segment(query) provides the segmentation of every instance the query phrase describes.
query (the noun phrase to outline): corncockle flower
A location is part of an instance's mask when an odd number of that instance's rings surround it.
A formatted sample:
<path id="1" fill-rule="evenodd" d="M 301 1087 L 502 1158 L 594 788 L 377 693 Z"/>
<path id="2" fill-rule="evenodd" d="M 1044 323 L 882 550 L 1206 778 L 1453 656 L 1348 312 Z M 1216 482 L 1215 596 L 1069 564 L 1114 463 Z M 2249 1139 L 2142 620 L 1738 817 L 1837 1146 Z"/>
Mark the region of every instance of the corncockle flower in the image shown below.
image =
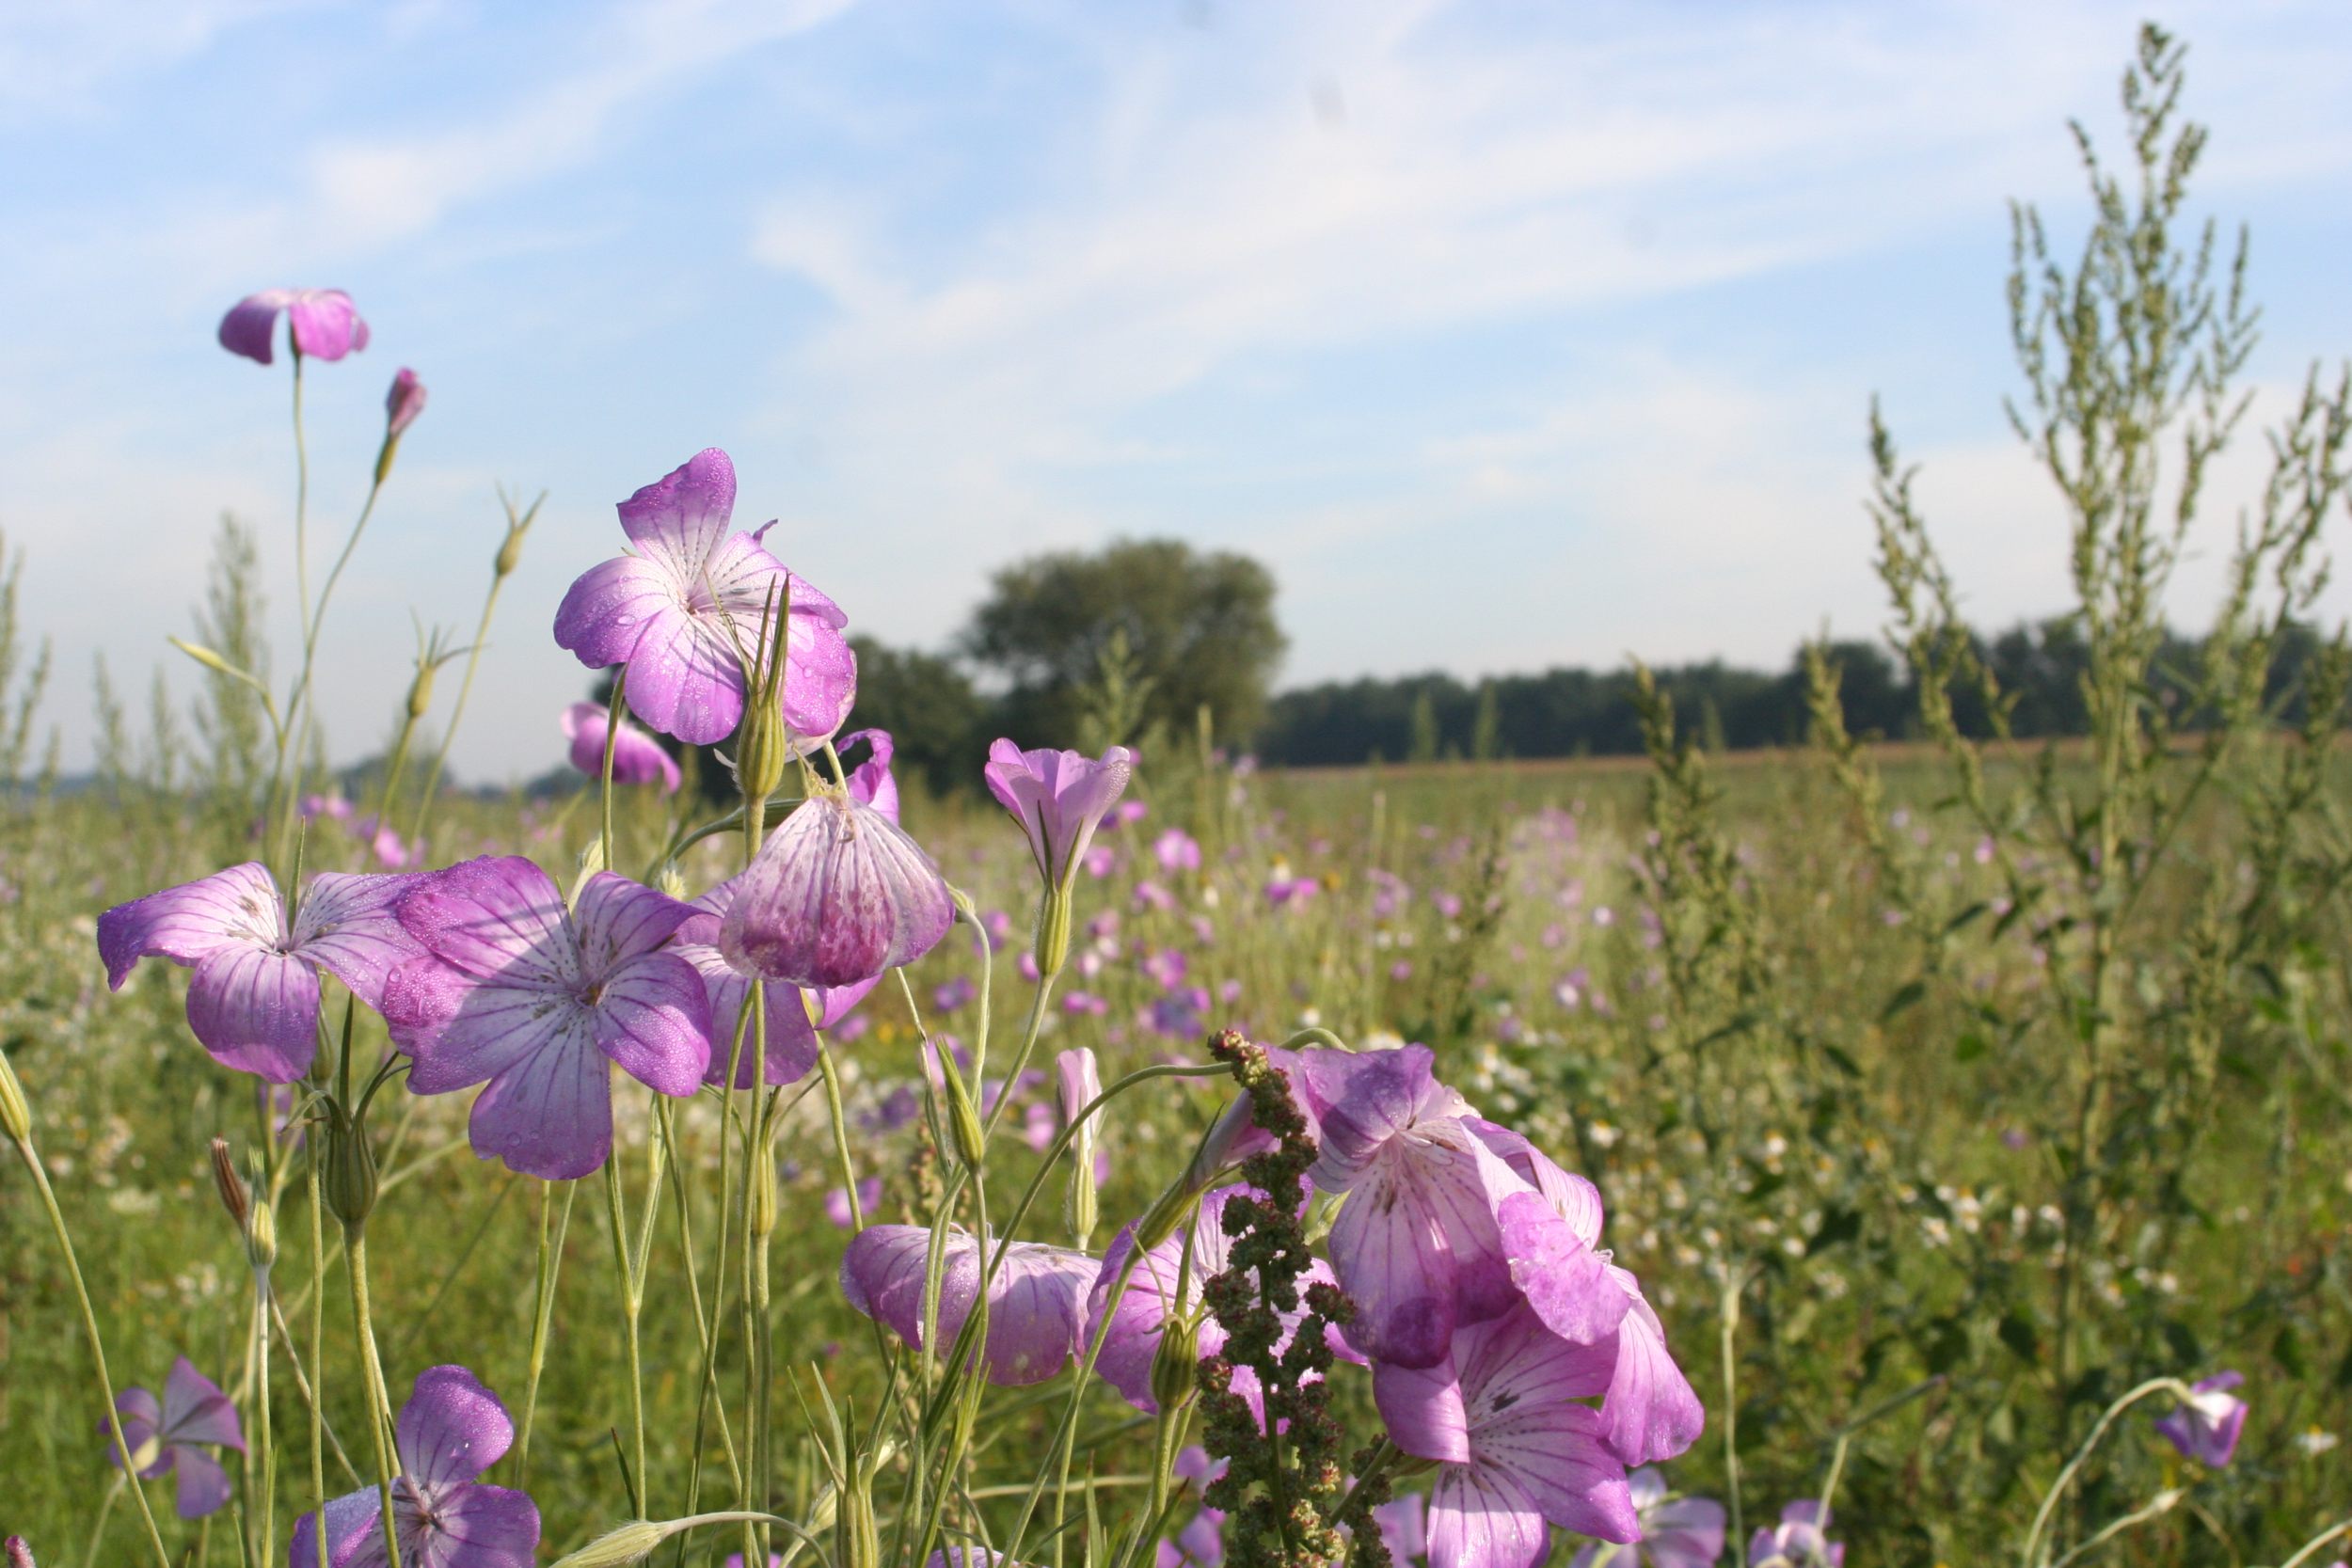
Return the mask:
<path id="1" fill-rule="evenodd" d="M 1843 1568 L 1844 1544 L 1830 1542 L 1824 1533 L 1830 1523 L 1829 1511 L 1817 1499 L 1801 1499 L 1784 1506 L 1778 1526 L 1755 1530 L 1748 1548 L 1749 1568 Z"/>
<path id="2" fill-rule="evenodd" d="M 1605 1437 L 1613 1452 L 1629 1465 L 1673 1458 L 1688 1449 L 1704 1430 L 1704 1407 L 1666 1347 L 1662 1324 L 1644 1298 L 1635 1275 L 1611 1262 L 1598 1246 L 1604 1217 L 1598 1191 L 1589 1180 L 1562 1169 L 1519 1134 L 1483 1120 L 1472 1125 L 1481 1141 L 1533 1190 L 1505 1194 L 1497 1210 L 1512 1273 L 1534 1310 L 1554 1331 L 1581 1341 L 1604 1316 L 1615 1315 L 1610 1333 L 1597 1340 L 1615 1352 L 1602 1412 Z"/>
<path id="3" fill-rule="evenodd" d="M 977 1356 L 989 1381 L 1005 1386 L 1033 1384 L 1054 1377 L 1068 1364 L 1078 1342 L 1081 1301 L 1097 1272 L 1096 1260 L 1085 1253 L 1040 1243 L 1010 1242 L 991 1283 L 985 1344 Z M 840 1282 L 851 1307 L 886 1325 L 910 1346 L 921 1349 L 925 1265 L 930 1232 L 925 1227 L 888 1224 L 870 1226 L 851 1242 L 841 1266 Z M 977 1296 L 981 1262 L 979 1243 L 960 1228 L 946 1237 L 936 1326 L 941 1346 L 952 1345 Z"/>
<path id="4" fill-rule="evenodd" d="M 1340 1286 L 1359 1308 L 1347 1338 L 1373 1359 L 1422 1369 L 1443 1360 L 1457 1324 L 1492 1318 L 1510 1307 L 1515 1292 L 1489 1187 L 1520 1185 L 1472 1132 L 1468 1102 L 1434 1079 L 1428 1048 L 1417 1046 L 1360 1053 L 1317 1049 L 1299 1052 L 1293 1094 L 1320 1124 L 1320 1151 L 1310 1177 L 1323 1192 L 1349 1194 L 1330 1232 L 1329 1252 Z"/>
<path id="5" fill-rule="evenodd" d="M 932 997 L 934 1009 L 941 1012 L 954 1011 L 972 1001 L 977 992 L 973 984 L 966 976 L 957 975 L 934 988 Z"/>
<path id="6" fill-rule="evenodd" d="M 1225 1206 L 1250 1189 L 1237 1184 L 1210 1191 L 1200 1200 L 1189 1275 L 1184 1269 L 1184 1225 L 1145 1253 L 1135 1266 L 1104 1331 L 1104 1308 L 1135 1243 L 1135 1227 L 1129 1224 L 1113 1239 L 1089 1293 L 1085 1344 L 1104 1334 L 1095 1370 L 1138 1410 L 1155 1414 L 1159 1407 L 1152 1388 L 1152 1371 L 1163 1334 L 1171 1321 L 1197 1318 L 1197 1350 L 1202 1361 L 1223 1353 L 1229 1336 L 1213 1316 L 1200 1312 L 1204 1281 L 1230 1267 L 1232 1240 L 1222 1227 Z M 1304 1290 L 1313 1283 L 1337 1283 L 1328 1264 L 1316 1258 L 1299 1277 L 1300 1304 L 1284 1315 L 1284 1347 L 1305 1309 Z M 1245 1400 L 1263 1422 L 1263 1392 L 1256 1370 L 1241 1364 L 1232 1368 L 1232 1390 Z M 1334 1332 L 1326 1340 L 1335 1355 L 1361 1366 L 1365 1359 Z M 1261 1133 L 1249 1142 L 1254 1148 L 1271 1142 Z"/>
<path id="7" fill-rule="evenodd" d="M 389 823 L 375 815 L 354 819 L 351 825 L 352 835 L 365 845 L 371 858 L 377 863 L 395 869 L 406 866 L 413 857 L 410 847 L 404 842 Z"/>
<path id="8" fill-rule="evenodd" d="M 841 632 L 848 619 L 830 599 L 787 568 L 761 545 L 768 528 L 752 534 L 730 530 L 737 481 L 730 458 L 714 447 L 618 505 L 621 523 L 634 551 L 594 567 L 575 581 L 556 613 L 555 640 L 593 669 L 627 664 L 627 705 L 651 728 L 693 745 L 723 741 L 742 719 L 747 691 L 744 658 L 760 657 L 761 628 L 789 584 L 789 603 L 782 711 L 787 727 L 802 737 L 829 737 L 845 719 L 854 695 L 856 663 Z"/>
<path id="9" fill-rule="evenodd" d="M 533 1568 L 542 1525 L 536 1504 L 523 1492 L 479 1481 L 481 1474 L 504 1454 L 514 1439 L 513 1421 L 498 1398 L 464 1367 L 445 1364 L 421 1373 L 396 1422 L 395 1440 L 400 1473 L 391 1487 L 400 1561 L 408 1568 Z M 327 1568 L 372 1568 L 388 1562 L 378 1488 L 369 1486 L 330 1500 L 325 1507 Z M 321 1568 L 317 1510 L 298 1519 L 290 1550 L 290 1568 Z"/>
<path id="10" fill-rule="evenodd" d="M 1725 1509 L 1712 1498 L 1671 1496 L 1662 1474 L 1651 1465 L 1631 1471 L 1628 1482 L 1642 1528 L 1639 1545 L 1613 1547 L 1588 1545 L 1575 1554 L 1568 1568 L 1713 1568 L 1725 1545 Z"/>
<path id="11" fill-rule="evenodd" d="M 306 821 L 313 821 L 323 816 L 337 820 L 347 820 L 353 816 L 354 808 L 351 802 L 340 795 L 310 794 L 302 797 L 298 809 L 300 816 Z"/>
<path id="12" fill-rule="evenodd" d="M 738 877 L 719 885 L 691 903 L 695 914 L 678 927 L 668 950 L 691 964 L 704 979 L 708 1002 L 711 1050 L 704 1082 L 723 1085 L 734 1049 L 735 1031 L 754 978 L 732 965 L 719 947 L 719 937 L 743 878 Z M 787 982 L 767 981 L 763 983 L 766 1037 L 765 1083 L 771 1087 L 797 1082 L 815 1067 L 819 1050 L 817 1015 L 823 1009 L 811 993 Z M 747 1089 L 755 1085 L 756 1069 L 745 1027 L 747 1044 L 737 1066 L 736 1088 Z"/>
<path id="13" fill-rule="evenodd" d="M 993 795 L 1022 826 L 1038 868 L 1048 889 L 1066 889 L 1089 848 L 1096 829 L 1125 790 L 1132 766 L 1132 755 L 1125 748 L 1113 746 L 1096 760 L 1075 752 L 1046 749 L 1024 751 L 1005 737 L 993 742 L 983 775 Z"/>
<path id="14" fill-rule="evenodd" d="M 357 313 L 350 296 L 343 290 L 275 288 L 246 296 L 226 313 L 218 327 L 218 341 L 225 349 L 265 365 L 272 364 L 276 322 L 281 311 L 289 317 L 291 341 L 296 354 L 331 361 L 366 347 L 369 340 L 368 325 Z"/>
<path id="15" fill-rule="evenodd" d="M 616 735 L 612 735 L 613 781 L 617 784 L 660 784 L 663 794 L 674 794 L 682 784 L 679 766 L 651 735 L 624 720 Z M 580 701 L 566 707 L 559 723 L 569 743 L 569 760 L 575 768 L 594 781 L 602 779 L 604 751 L 611 732 L 609 708 L 604 705 Z"/>
<path id="16" fill-rule="evenodd" d="M 2192 1399 L 2154 1423 L 2157 1430 L 2184 1455 L 2214 1469 L 2229 1465 L 2243 1430 L 2249 1406 L 2229 1391 L 2242 1386 L 2243 1376 L 2235 1370 L 2226 1370 L 2191 1385 Z"/>
<path id="17" fill-rule="evenodd" d="M 1149 814 L 1149 804 L 1140 800 L 1122 800 L 1116 809 L 1112 824 L 1117 827 L 1124 827 L 1144 819 Z"/>
<path id="18" fill-rule="evenodd" d="M 177 1471 L 176 1506 L 180 1518 L 193 1520 L 212 1513 L 230 1501 L 232 1487 L 223 1467 L 205 1448 L 211 1444 L 245 1451 L 238 1414 L 225 1393 L 181 1355 L 167 1376 L 162 1402 L 143 1386 L 125 1388 L 116 1400 L 124 1443 L 142 1481 Z M 110 1442 L 106 1445 L 109 1463 L 120 1467 L 120 1451 Z M 99 1431 L 109 1433 L 112 1423 L 100 1422 Z"/>
<path id="19" fill-rule="evenodd" d="M 720 948 L 739 969 L 809 987 L 845 987 L 873 979 L 927 953 L 944 938 L 955 916 L 947 884 L 930 857 L 879 805 L 861 800 L 854 790 L 821 785 L 771 833 L 750 869 L 739 878 L 737 895 L 722 924 Z M 876 747 L 886 764 L 886 736 Z"/>
<path id="20" fill-rule="evenodd" d="M 379 1010 L 389 974 L 419 951 L 392 916 L 392 907 L 412 878 L 326 873 L 314 878 L 290 928 L 277 886 L 265 865 L 248 863 L 110 909 L 98 921 L 97 940 L 111 989 L 119 990 L 140 958 L 160 956 L 194 971 L 185 1006 L 190 1028 L 208 1052 L 223 1065 L 283 1085 L 302 1077 L 316 1053 L 321 972 L 334 974 L 365 1004 Z"/>
<path id="21" fill-rule="evenodd" d="M 1109 847 L 1097 845 L 1086 850 L 1081 859 L 1088 876 L 1097 879 L 1106 879 L 1116 870 L 1118 860 L 1117 851 Z"/>
<path id="22" fill-rule="evenodd" d="M 1401 1563 L 1427 1555 L 1426 1518 L 1426 1499 L 1422 1493 L 1409 1493 L 1371 1509 L 1371 1515 L 1393 1561 Z"/>
<path id="23" fill-rule="evenodd" d="M 1183 984 L 1188 972 L 1188 965 L 1184 955 L 1177 949 L 1160 949 L 1149 955 L 1142 966 L 1146 974 L 1165 990 L 1173 990 Z"/>
<path id="24" fill-rule="evenodd" d="M 1630 1543 L 1640 1538 L 1640 1526 L 1624 1467 L 1602 1441 L 1600 1414 L 1581 1402 L 1606 1387 L 1610 1356 L 1601 1347 L 1575 1345 L 1548 1331 L 1531 1309 L 1520 1306 L 1502 1316 L 1456 1329 L 1448 1354 L 1428 1369 L 1375 1364 L 1375 1397 L 1391 1440 L 1406 1452 L 1440 1463 L 1428 1506 L 1427 1540 L 1431 1568 L 1534 1568 L 1549 1551 L 1548 1522 L 1607 1542 Z"/>
<path id="25" fill-rule="evenodd" d="M 1133 896 L 1137 909 L 1152 909 L 1165 911 L 1173 910 L 1176 902 L 1174 895 L 1158 882 L 1147 879 L 1137 881 L 1133 890 Z"/>
<path id="26" fill-rule="evenodd" d="M 1156 1545 L 1156 1568 L 1218 1568 L 1225 1559 L 1223 1532 L 1226 1512 L 1204 1503 L 1173 1538 L 1162 1538 Z M 1226 1459 L 1213 1459 L 1200 1445 L 1188 1445 L 1179 1451 L 1171 1467 L 1173 1476 L 1200 1493 L 1228 1468 Z"/>
<path id="27" fill-rule="evenodd" d="M 427 399 L 426 389 L 413 370 L 403 366 L 397 372 L 388 392 L 386 403 L 388 420 L 387 440 L 396 440 L 423 411 Z"/>
<path id="28" fill-rule="evenodd" d="M 849 1229 L 855 1220 L 848 1188 L 836 1186 L 828 1190 L 823 1200 L 827 1218 L 836 1228 Z M 861 1179 L 857 1186 L 858 1211 L 867 1213 L 872 1212 L 881 1200 L 882 1183 L 879 1176 Z"/>
<path id="29" fill-rule="evenodd" d="M 582 1177 L 602 1166 L 612 1146 L 611 1063 L 662 1094 L 690 1097 L 701 1083 L 710 1056 L 709 1006 L 704 978 L 687 959 L 660 948 L 696 912 L 691 907 L 607 871 L 590 876 L 572 910 L 544 870 L 519 857 L 483 857 L 420 879 L 397 907 L 401 923 L 432 958 L 405 966 L 386 991 L 383 1012 L 398 1043 L 415 1055 L 408 1084 L 414 1092 L 436 1095 L 486 1083 L 472 1107 L 469 1132 L 477 1156 L 502 1159 L 512 1170 L 550 1180 Z"/>

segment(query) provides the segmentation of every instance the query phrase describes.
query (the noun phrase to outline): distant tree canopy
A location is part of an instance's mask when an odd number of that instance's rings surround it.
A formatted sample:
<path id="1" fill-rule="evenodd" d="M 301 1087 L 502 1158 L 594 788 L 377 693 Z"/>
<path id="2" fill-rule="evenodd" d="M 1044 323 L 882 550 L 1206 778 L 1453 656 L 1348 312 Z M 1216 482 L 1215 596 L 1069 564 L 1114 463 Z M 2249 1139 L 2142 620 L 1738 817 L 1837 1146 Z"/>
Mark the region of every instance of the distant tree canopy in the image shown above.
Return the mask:
<path id="1" fill-rule="evenodd" d="M 850 640 L 858 660 L 858 690 L 845 734 L 874 727 L 890 732 L 897 745 L 896 771 L 901 779 L 917 775 L 932 794 L 941 796 L 976 781 L 991 735 L 985 733 L 990 708 L 963 670 L 946 657 L 888 646 L 867 636 Z"/>
<path id="2" fill-rule="evenodd" d="M 1088 739 L 1108 667 L 1120 667 L 1134 707 L 1128 717 L 1137 736 L 1162 725 L 1168 734 L 1187 734 L 1205 705 L 1220 736 L 1246 737 L 1256 733 L 1265 719 L 1270 683 L 1287 643 L 1274 614 L 1275 580 L 1263 564 L 1234 552 L 1199 552 L 1176 540 L 1119 541 L 1095 553 L 1064 552 L 1035 557 L 1000 570 L 960 644 L 966 657 L 1006 682 L 998 705 L 1000 728 L 1029 745 L 1073 745 Z"/>

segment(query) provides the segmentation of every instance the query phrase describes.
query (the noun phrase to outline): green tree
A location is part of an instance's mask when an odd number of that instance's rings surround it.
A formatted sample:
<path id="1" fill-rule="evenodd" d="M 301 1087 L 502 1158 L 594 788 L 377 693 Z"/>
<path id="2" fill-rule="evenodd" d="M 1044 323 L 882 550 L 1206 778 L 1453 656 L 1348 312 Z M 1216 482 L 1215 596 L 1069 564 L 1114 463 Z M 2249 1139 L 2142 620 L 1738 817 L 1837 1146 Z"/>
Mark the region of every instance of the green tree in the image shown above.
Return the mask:
<path id="1" fill-rule="evenodd" d="M 1273 611 L 1277 585 L 1264 566 L 1232 552 L 1198 552 L 1180 541 L 1119 541 L 1095 553 L 1061 552 L 1030 558 L 998 571 L 961 643 L 971 658 L 1007 683 L 1000 709 L 1006 732 L 1026 745 L 1071 744 L 1083 738 L 1091 689 L 1099 688 L 1114 639 L 1123 635 L 1128 656 L 1119 662 L 1126 677 L 1144 695 L 1136 733 L 1187 734 L 1205 705 L 1221 738 L 1237 739 L 1253 735 L 1265 718 L 1269 684 L 1287 643 Z"/>

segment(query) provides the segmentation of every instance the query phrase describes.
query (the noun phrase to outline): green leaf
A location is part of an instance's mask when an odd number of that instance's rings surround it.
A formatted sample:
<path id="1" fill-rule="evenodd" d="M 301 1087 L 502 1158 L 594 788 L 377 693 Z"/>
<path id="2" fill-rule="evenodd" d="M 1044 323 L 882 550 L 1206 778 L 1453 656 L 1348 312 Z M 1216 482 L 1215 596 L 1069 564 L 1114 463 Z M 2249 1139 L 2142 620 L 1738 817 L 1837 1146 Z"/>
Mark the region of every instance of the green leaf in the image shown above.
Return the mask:
<path id="1" fill-rule="evenodd" d="M 2031 1320 L 2019 1312 L 2005 1314 L 1998 1323 L 1997 1334 L 2004 1344 L 2021 1359 L 2030 1362 L 2038 1360 L 2041 1347 L 2039 1331 Z"/>
<path id="2" fill-rule="evenodd" d="M 1897 990 L 1880 1013 L 1879 1022 L 1883 1024 L 1920 1002 L 1926 994 L 1926 984 L 1923 979 L 1915 978 L 1907 982 Z"/>
<path id="3" fill-rule="evenodd" d="M 1974 1031 L 1966 1031 L 1959 1037 L 1954 1049 L 1954 1060 L 1961 1063 L 1972 1062 L 1983 1056 L 1989 1048 L 1988 1043 L 1983 1036 Z"/>

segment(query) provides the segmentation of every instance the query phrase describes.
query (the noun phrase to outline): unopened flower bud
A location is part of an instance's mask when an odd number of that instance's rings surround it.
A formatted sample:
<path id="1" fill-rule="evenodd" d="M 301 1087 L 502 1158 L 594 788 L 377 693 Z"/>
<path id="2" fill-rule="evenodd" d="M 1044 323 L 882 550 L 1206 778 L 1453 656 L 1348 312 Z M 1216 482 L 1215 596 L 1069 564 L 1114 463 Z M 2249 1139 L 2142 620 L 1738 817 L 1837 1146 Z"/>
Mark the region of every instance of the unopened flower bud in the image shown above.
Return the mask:
<path id="1" fill-rule="evenodd" d="M 437 664 L 429 658 L 420 660 L 407 697 L 407 714 L 411 720 L 421 720 L 430 709 Z"/>
<path id="2" fill-rule="evenodd" d="M 20 1536 L 10 1535 L 5 1539 L 4 1547 L 8 1568 L 36 1568 L 34 1557 L 27 1544 Z"/>
<path id="3" fill-rule="evenodd" d="M 844 1568 L 882 1568 L 878 1524 L 873 1504 L 874 1466 L 870 1456 L 859 1465 L 845 1497 L 840 1500 L 842 1533 L 845 1543 Z"/>
<path id="4" fill-rule="evenodd" d="M 31 1137 L 31 1122 L 28 1103 L 6 1053 L 0 1051 L 0 1131 L 20 1144 L 28 1144 Z"/>
<path id="5" fill-rule="evenodd" d="M 663 1526 L 642 1520 L 623 1524 L 579 1550 L 557 1560 L 552 1568 L 625 1568 L 648 1557 L 670 1533 Z"/>
<path id="6" fill-rule="evenodd" d="M 494 562 L 494 575 L 500 578 L 512 575 L 517 566 L 525 530 L 518 526 L 510 526 Z"/>
<path id="7" fill-rule="evenodd" d="M 939 1076 L 948 1105 L 950 1129 L 958 1154 L 968 1169 L 977 1173 L 980 1169 L 985 1145 L 979 1116 L 958 1069 L 952 1061 L 940 1057 L 938 1061 Z"/>
<path id="8" fill-rule="evenodd" d="M 1094 1054 L 1089 1048 L 1077 1048 L 1057 1053 L 1057 1097 L 1064 1124 L 1074 1128 L 1069 1148 L 1072 1164 L 1065 1197 L 1065 1219 L 1077 1248 L 1087 1250 L 1100 1216 L 1095 1172 L 1096 1117 L 1081 1116 L 1103 1090 Z"/>
<path id="9" fill-rule="evenodd" d="M 248 1262 L 253 1269 L 265 1273 L 276 1264 L 278 1250 L 273 1207 L 266 1197 L 257 1194 L 245 1233 Z"/>
<path id="10" fill-rule="evenodd" d="M 377 1169 L 372 1148 L 364 1128 L 346 1121 L 339 1109 L 327 1132 L 324 1188 L 329 1208 L 347 1229 L 361 1228 L 373 1210 L 377 1193 Z"/>
<path id="11" fill-rule="evenodd" d="M 1069 886 L 1050 886 L 1042 899 L 1034 946 L 1034 958 L 1041 977 L 1057 975 L 1066 963 L 1071 942 L 1072 900 Z"/>
<path id="12" fill-rule="evenodd" d="M 1165 1320 L 1151 1370 L 1151 1393 L 1164 1414 L 1180 1410 L 1197 1392 L 1199 1354 L 1198 1320 L 1190 1314 L 1176 1314 Z"/>
<path id="13" fill-rule="evenodd" d="M 209 1143 L 210 1165 L 218 1195 L 230 1217 L 241 1233 L 247 1227 L 250 1207 L 245 1184 L 233 1166 L 228 1143 L 224 1138 L 215 1137 Z"/>
<path id="14" fill-rule="evenodd" d="M 412 370 L 404 367 L 396 374 L 386 400 L 388 425 L 374 470 L 374 483 L 379 486 L 385 483 L 392 467 L 401 436 L 422 410 L 426 401 L 426 389 Z"/>
<path id="15" fill-rule="evenodd" d="M 737 735 L 736 770 L 739 790 L 746 801 L 763 805 L 781 789 L 796 753 L 779 706 L 764 702 L 755 702 L 748 706 Z"/>
<path id="16" fill-rule="evenodd" d="M 1146 1253 L 1167 1242 L 1185 1221 L 1191 1213 L 1200 1195 L 1181 1181 L 1165 1190 L 1136 1226 L 1135 1245 L 1139 1253 Z"/>

